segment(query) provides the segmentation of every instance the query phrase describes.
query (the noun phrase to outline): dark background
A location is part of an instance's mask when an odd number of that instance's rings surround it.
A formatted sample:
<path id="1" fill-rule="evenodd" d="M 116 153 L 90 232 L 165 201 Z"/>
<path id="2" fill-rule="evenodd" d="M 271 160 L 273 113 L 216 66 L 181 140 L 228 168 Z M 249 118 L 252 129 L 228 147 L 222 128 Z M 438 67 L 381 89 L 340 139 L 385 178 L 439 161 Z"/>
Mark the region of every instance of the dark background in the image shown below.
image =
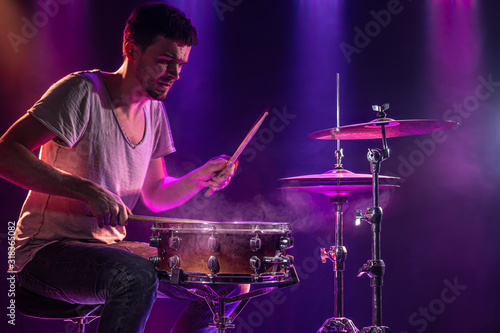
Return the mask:
<path id="1" fill-rule="evenodd" d="M 197 27 L 200 41 L 165 103 L 178 152 L 166 157 L 169 174 L 180 177 L 219 153 L 232 154 L 264 107 L 271 104 L 272 112 L 240 159 L 240 170 L 228 188 L 207 199 L 200 193 L 188 203 L 161 216 L 223 221 L 275 221 L 288 223 L 293 227 L 295 263 L 301 278 L 300 285 L 254 299 L 240 314 L 235 332 L 316 332 L 327 318 L 333 317 L 333 265 L 320 263 L 319 248 L 334 245 L 334 213 L 328 197 L 280 190 L 279 178 L 324 172 L 334 167 L 336 142 L 308 139 L 308 133 L 336 126 L 336 73 L 340 74 L 340 123 L 344 125 L 366 122 L 376 117 L 370 105 L 390 102 L 389 116 L 396 119 L 432 119 L 460 121 L 460 127 L 443 133 L 390 139 L 391 157 L 382 164 L 382 174 L 402 177 L 399 190 L 383 193 L 380 201 L 383 208 L 382 256 L 387 266 L 383 291 L 383 323 L 396 333 L 431 332 L 496 332 L 500 324 L 499 249 L 500 228 L 498 220 L 500 174 L 498 170 L 500 147 L 500 98 L 499 1 L 474 0 L 328 1 L 199 0 L 195 1 L 165 1 L 181 8 Z M 2 133 L 34 103 L 52 83 L 70 72 L 86 69 L 116 70 L 121 64 L 121 40 L 123 25 L 132 8 L 142 1 L 14 1 L 4 0 L 0 5 L 0 128 Z M 354 226 L 355 211 L 372 206 L 370 195 L 351 196 L 344 208 L 344 242 L 348 250 L 345 277 L 345 316 L 353 320 L 359 329 L 371 325 L 371 291 L 368 277 L 355 277 L 359 268 L 371 257 L 370 225 Z M 7 265 L 8 221 L 15 221 L 27 191 L 0 180 L 1 210 L 0 244 L 3 272 Z M 16 326 L 7 325 L 8 273 L 1 273 L 1 325 L 9 332 L 75 332 L 67 323 L 33 320 L 16 313 Z M 345 168 L 358 173 L 371 173 L 365 151 L 382 146 L 380 140 L 342 141 Z M 145 332 L 168 332 L 186 302 L 160 299 L 155 305 Z M 150 224 L 130 223 L 128 239 L 149 241 Z M 139 204 L 134 213 L 154 215 Z M 89 332 L 95 332 L 96 323 L 89 325 Z"/>

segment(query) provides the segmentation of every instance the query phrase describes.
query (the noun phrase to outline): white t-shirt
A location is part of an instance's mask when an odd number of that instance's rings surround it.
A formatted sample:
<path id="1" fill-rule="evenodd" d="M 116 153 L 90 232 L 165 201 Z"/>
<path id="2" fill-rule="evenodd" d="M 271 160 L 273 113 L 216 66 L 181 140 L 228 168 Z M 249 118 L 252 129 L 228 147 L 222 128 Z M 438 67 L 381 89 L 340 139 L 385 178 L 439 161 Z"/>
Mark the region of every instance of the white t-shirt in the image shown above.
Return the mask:
<path id="1" fill-rule="evenodd" d="M 138 200 L 150 161 L 175 151 L 168 121 L 162 101 L 148 101 L 144 108 L 146 126 L 142 141 L 136 145 L 132 144 L 120 124 L 104 85 L 101 74 L 98 70 L 70 74 L 53 85 L 28 112 L 55 134 L 58 137 L 42 146 L 39 158 L 45 162 L 59 169 L 93 181 L 119 196 L 128 207 L 132 209 Z M 123 240 L 126 235 L 126 230 L 124 226 L 98 228 L 95 218 L 86 216 L 90 209 L 84 201 L 30 191 L 24 203 L 16 229 L 16 246 L 15 261 L 18 272 L 31 259 L 39 249 L 57 240 L 72 239 L 110 244 Z"/>

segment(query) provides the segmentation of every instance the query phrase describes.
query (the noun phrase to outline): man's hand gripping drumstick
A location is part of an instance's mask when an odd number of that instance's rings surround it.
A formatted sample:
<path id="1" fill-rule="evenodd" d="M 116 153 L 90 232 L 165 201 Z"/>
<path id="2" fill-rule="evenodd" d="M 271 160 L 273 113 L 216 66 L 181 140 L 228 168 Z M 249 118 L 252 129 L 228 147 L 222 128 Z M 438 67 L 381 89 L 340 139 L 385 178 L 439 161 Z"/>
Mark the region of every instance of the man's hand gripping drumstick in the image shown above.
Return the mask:
<path id="1" fill-rule="evenodd" d="M 268 116 L 269 112 L 269 107 L 266 108 L 252 127 L 237 149 L 233 155 L 228 161 L 225 168 L 215 174 L 213 178 L 222 178 L 226 176 L 229 169 L 233 164 L 237 164 L 237 160 L 240 155 L 247 145 L 251 140 L 258 130 L 266 117 Z M 219 188 L 215 187 L 210 187 L 205 193 L 205 197 L 209 197 Z"/>

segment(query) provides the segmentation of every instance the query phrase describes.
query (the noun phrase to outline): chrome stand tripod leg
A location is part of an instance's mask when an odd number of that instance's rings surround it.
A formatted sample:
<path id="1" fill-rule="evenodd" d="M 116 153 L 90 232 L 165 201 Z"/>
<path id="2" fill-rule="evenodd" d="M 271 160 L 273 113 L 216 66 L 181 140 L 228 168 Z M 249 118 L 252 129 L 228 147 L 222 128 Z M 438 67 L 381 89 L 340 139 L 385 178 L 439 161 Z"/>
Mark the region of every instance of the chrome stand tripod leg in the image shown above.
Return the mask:
<path id="1" fill-rule="evenodd" d="M 334 285 L 334 290 L 335 298 L 334 309 L 335 317 L 327 319 L 317 333 L 341 332 L 352 333 L 357 333 L 358 330 L 352 321 L 344 317 L 343 275 L 345 260 L 346 259 L 347 251 L 343 243 L 343 205 L 347 200 L 346 196 L 330 198 L 335 205 L 335 222 L 335 247 L 331 247 L 327 253 L 323 247 L 321 250 L 321 254 L 322 262 L 325 263 L 327 258 L 331 260 L 334 264 L 334 274 L 335 278 Z"/>

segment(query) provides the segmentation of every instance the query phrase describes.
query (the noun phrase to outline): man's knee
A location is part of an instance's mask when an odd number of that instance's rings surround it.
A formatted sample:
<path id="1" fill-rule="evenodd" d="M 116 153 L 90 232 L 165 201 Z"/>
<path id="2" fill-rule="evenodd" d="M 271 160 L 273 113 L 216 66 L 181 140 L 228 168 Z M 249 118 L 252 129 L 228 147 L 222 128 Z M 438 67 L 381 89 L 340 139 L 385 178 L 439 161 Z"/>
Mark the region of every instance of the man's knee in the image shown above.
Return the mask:
<path id="1" fill-rule="evenodd" d="M 145 260 L 145 262 L 134 274 L 136 285 L 142 286 L 144 289 L 157 291 L 159 282 L 158 273 L 156 269 L 150 262 Z"/>
<path id="2" fill-rule="evenodd" d="M 154 294 L 155 298 L 159 281 L 157 271 L 150 262 L 142 258 L 138 258 L 135 260 L 131 260 L 118 269 L 111 288 L 111 293 L 114 294 L 133 293 L 138 295 L 141 294 Z"/>

